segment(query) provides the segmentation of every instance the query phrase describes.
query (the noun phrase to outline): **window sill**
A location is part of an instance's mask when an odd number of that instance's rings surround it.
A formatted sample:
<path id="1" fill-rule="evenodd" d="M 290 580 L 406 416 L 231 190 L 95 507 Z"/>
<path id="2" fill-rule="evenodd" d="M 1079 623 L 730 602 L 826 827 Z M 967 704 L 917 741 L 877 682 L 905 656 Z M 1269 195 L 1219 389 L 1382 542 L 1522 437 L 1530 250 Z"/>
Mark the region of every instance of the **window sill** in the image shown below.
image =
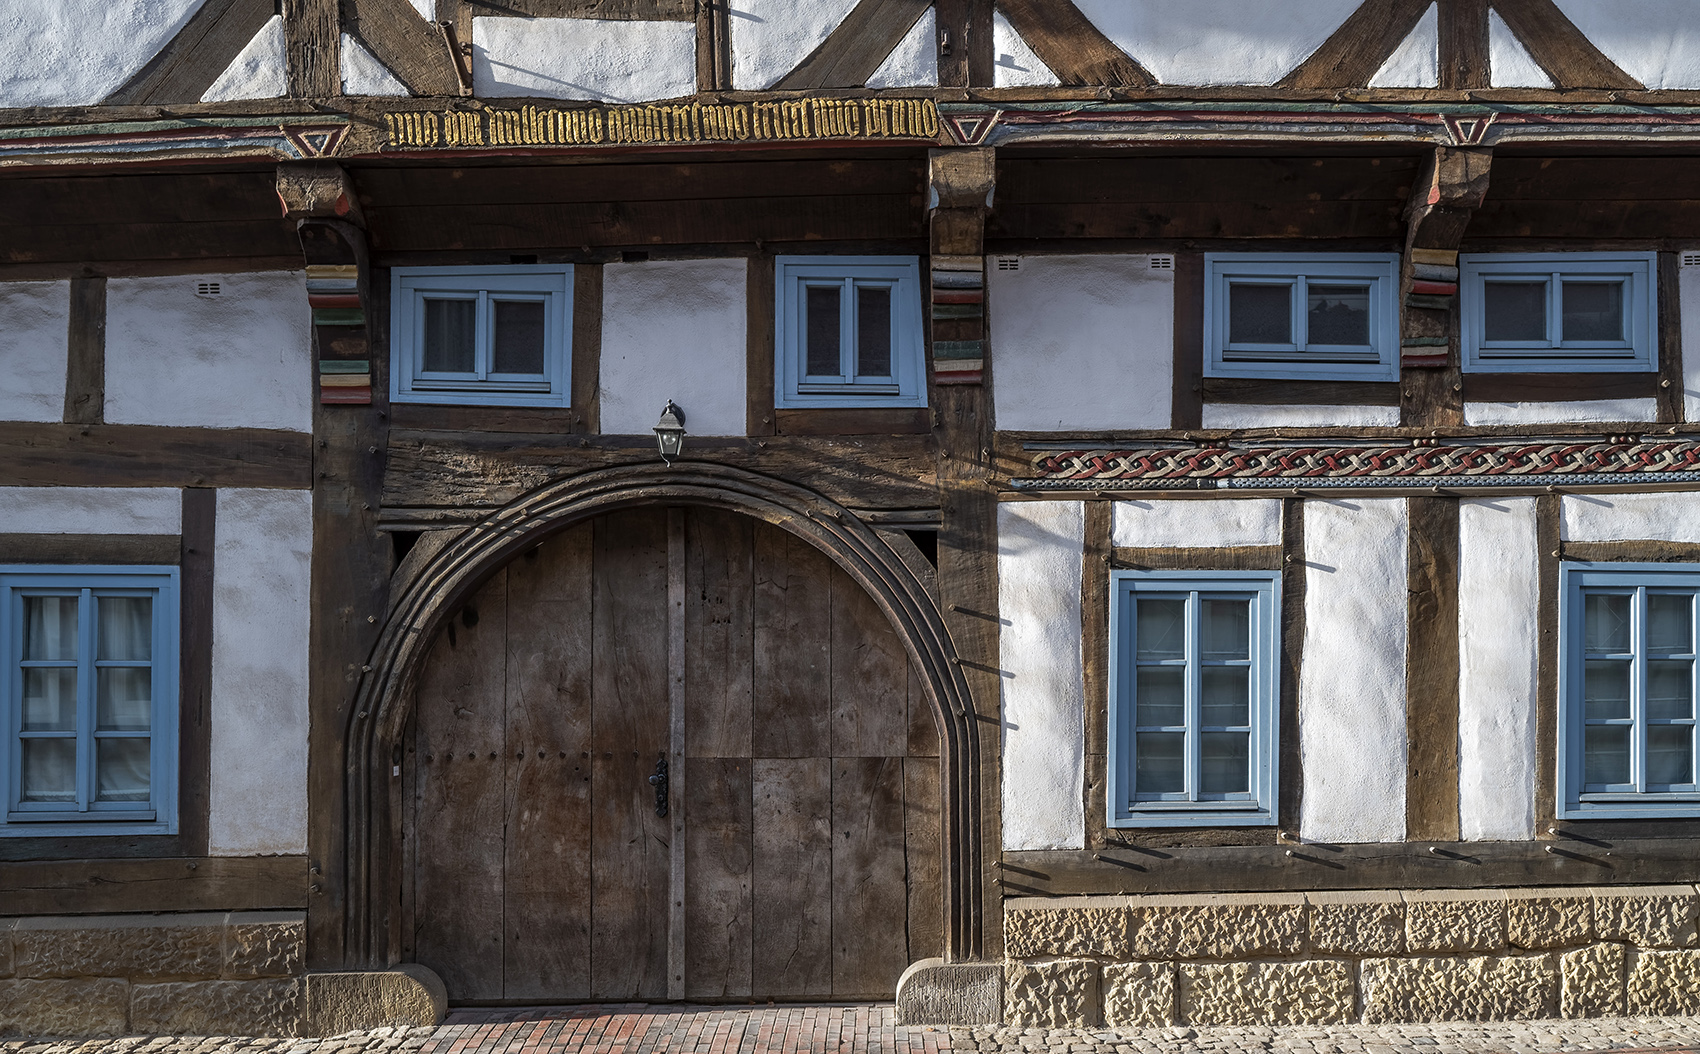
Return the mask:
<path id="1" fill-rule="evenodd" d="M 1274 826 L 1277 821 L 1272 810 L 1254 804 L 1248 808 L 1197 808 L 1158 810 L 1130 810 L 1119 815 L 1111 815 L 1106 826 L 1111 829 L 1173 827 L 1213 827 Z"/>
<path id="2" fill-rule="evenodd" d="M 44 820 L 0 823 L 0 838 L 46 838 L 116 836 L 152 836 L 173 835 L 177 833 L 175 823 L 163 821 L 143 822 Z"/>
<path id="3" fill-rule="evenodd" d="M 1700 817 L 1700 800 L 1660 798 L 1637 802 L 1620 800 L 1572 803 L 1560 807 L 1556 813 L 1557 818 L 1566 820 L 1691 818 Z"/>

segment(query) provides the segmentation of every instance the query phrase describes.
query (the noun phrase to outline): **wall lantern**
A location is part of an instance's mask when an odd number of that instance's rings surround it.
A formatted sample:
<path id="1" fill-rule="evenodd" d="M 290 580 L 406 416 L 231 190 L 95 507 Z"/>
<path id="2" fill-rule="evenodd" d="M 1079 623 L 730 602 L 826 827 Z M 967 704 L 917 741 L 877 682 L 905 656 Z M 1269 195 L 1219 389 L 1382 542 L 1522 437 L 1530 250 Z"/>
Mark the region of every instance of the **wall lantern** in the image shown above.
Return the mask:
<path id="1" fill-rule="evenodd" d="M 663 461 L 671 466 L 673 459 L 680 455 L 686 432 L 684 425 L 685 416 L 683 412 L 673 401 L 668 400 L 659 421 L 653 430 L 656 434 L 658 448 Z"/>

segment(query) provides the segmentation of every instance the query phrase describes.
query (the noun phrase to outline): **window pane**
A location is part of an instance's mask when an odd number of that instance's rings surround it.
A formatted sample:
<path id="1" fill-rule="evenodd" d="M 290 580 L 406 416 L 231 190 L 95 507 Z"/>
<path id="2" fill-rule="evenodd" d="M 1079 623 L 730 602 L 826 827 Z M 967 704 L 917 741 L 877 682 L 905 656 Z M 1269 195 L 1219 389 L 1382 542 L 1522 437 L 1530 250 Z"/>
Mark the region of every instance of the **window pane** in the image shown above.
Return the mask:
<path id="1" fill-rule="evenodd" d="M 1204 599 L 1202 603 L 1202 657 L 1207 660 L 1242 660 L 1249 659 L 1250 601 L 1241 599 Z"/>
<path id="2" fill-rule="evenodd" d="M 24 598 L 24 649 L 23 656 L 25 660 L 75 660 L 77 656 L 78 597 L 43 596 Z"/>
<path id="3" fill-rule="evenodd" d="M 806 374 L 813 376 L 839 377 L 842 373 L 840 334 L 841 286 L 807 286 L 805 291 Z"/>
<path id="4" fill-rule="evenodd" d="M 427 372 L 472 373 L 475 369 L 475 354 L 477 301 L 469 299 L 424 298 L 424 368 Z"/>
<path id="5" fill-rule="evenodd" d="M 1585 770 L 1584 779 L 1587 784 L 1626 784 L 1629 780 L 1629 727 L 1621 726 L 1586 726 L 1584 738 Z"/>
<path id="6" fill-rule="evenodd" d="M 1547 341 L 1546 324 L 1546 281 L 1489 281 L 1484 284 L 1484 337 L 1490 341 L 1527 342 L 1543 343 Z"/>
<path id="7" fill-rule="evenodd" d="M 146 667 L 114 667 L 97 670 L 97 729 L 103 731 L 146 731 L 151 726 L 151 669 Z"/>
<path id="8" fill-rule="evenodd" d="M 1690 653 L 1693 647 L 1691 622 L 1692 614 L 1692 596 L 1687 594 L 1654 594 L 1648 594 L 1648 622 L 1647 639 L 1649 651 L 1656 653 Z"/>
<path id="9" fill-rule="evenodd" d="M 1630 652 L 1629 633 L 1630 610 L 1632 597 L 1626 594 L 1590 594 L 1585 595 L 1585 647 L 1588 652 L 1624 654 Z"/>
<path id="10" fill-rule="evenodd" d="M 1621 341 L 1625 339 L 1624 321 L 1623 286 L 1622 282 L 1583 282 L 1563 281 L 1562 286 L 1562 313 L 1563 341 Z"/>
<path id="11" fill-rule="evenodd" d="M 1207 667 L 1202 672 L 1201 720 L 1203 727 L 1249 726 L 1249 666 Z"/>
<path id="12" fill-rule="evenodd" d="M 1185 666 L 1144 666 L 1137 669 L 1135 705 L 1136 709 L 1135 719 L 1137 726 L 1184 726 L 1184 682 Z"/>
<path id="13" fill-rule="evenodd" d="M 1684 719 L 1693 717 L 1691 660 L 1652 660 L 1648 665 L 1647 717 L 1655 720 Z"/>
<path id="14" fill-rule="evenodd" d="M 1370 287 L 1366 285 L 1330 285 L 1308 284 L 1308 344 L 1313 345 L 1342 345 L 1365 346 L 1370 344 L 1369 323 Z"/>
<path id="15" fill-rule="evenodd" d="M 1647 756 L 1647 781 L 1651 784 L 1686 784 L 1694 782 L 1692 749 L 1693 745 L 1693 727 L 1688 725 L 1673 726 L 1655 726 L 1648 729 Z"/>
<path id="16" fill-rule="evenodd" d="M 97 739 L 97 800 L 111 802 L 147 802 L 150 797 L 150 740 L 146 738 Z"/>
<path id="17" fill-rule="evenodd" d="M 1137 733 L 1135 785 L 1139 794 L 1177 793 L 1184 790 L 1184 733 Z"/>
<path id="18" fill-rule="evenodd" d="M 23 673 L 23 706 L 22 727 L 23 731 L 69 731 L 75 728 L 77 676 L 76 668 L 24 668 Z"/>
<path id="19" fill-rule="evenodd" d="M 72 802 L 76 801 L 75 782 L 76 769 L 75 756 L 75 740 L 67 738 L 27 739 L 21 741 L 21 800 L 27 802 Z"/>
<path id="20" fill-rule="evenodd" d="M 98 597 L 97 602 L 98 623 L 97 660 L 148 661 L 152 656 L 152 597 Z"/>
<path id="21" fill-rule="evenodd" d="M 494 332 L 492 346 L 492 373 L 539 375 L 544 374 L 544 359 L 545 303 L 537 301 L 494 300 L 493 304 L 494 318 Z"/>
<path id="22" fill-rule="evenodd" d="M 1137 601 L 1136 640 L 1136 658 L 1142 661 L 1169 659 L 1181 659 L 1185 657 L 1185 601 L 1180 599 L 1166 600 L 1149 599 Z"/>
<path id="23" fill-rule="evenodd" d="M 1294 342 L 1291 312 L 1292 286 L 1242 283 L 1229 283 L 1229 342 L 1237 344 L 1272 344 L 1289 345 Z"/>
<path id="24" fill-rule="evenodd" d="M 857 290 L 857 375 L 863 377 L 891 377 L 891 331 L 892 291 L 891 287 L 859 286 Z"/>
<path id="25" fill-rule="evenodd" d="M 1249 733 L 1239 732 L 1202 733 L 1201 748 L 1201 791 L 1205 794 L 1246 793 L 1249 788 Z"/>
<path id="26" fill-rule="evenodd" d="M 1586 718 L 1592 720 L 1626 719 L 1630 716 L 1629 705 L 1631 665 L 1628 661 L 1612 661 L 1592 660 L 1585 663 L 1585 679 L 1584 694 Z"/>

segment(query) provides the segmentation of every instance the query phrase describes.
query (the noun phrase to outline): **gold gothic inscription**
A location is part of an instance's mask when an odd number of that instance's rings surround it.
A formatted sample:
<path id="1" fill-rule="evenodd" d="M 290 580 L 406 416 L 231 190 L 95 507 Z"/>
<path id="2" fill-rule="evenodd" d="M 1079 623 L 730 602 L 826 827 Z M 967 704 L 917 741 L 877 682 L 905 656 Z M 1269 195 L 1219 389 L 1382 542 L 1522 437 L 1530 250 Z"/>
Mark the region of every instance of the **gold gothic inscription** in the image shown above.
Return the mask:
<path id="1" fill-rule="evenodd" d="M 405 148 L 766 141 L 848 138 L 937 138 L 940 118 L 931 99 L 809 99 L 777 102 L 619 106 L 602 108 L 552 109 L 529 105 L 516 109 L 482 109 L 439 112 L 393 112 L 385 115 L 389 146 Z"/>

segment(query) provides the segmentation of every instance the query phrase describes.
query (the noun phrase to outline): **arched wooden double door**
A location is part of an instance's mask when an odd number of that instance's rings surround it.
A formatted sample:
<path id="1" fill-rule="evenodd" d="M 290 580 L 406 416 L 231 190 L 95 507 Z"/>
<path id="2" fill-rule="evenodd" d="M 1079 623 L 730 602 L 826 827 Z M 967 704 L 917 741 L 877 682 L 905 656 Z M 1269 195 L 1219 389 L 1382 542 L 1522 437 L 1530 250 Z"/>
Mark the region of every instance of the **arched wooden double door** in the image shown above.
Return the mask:
<path id="1" fill-rule="evenodd" d="M 440 973 L 453 1001 L 888 999 L 906 964 L 942 951 L 937 731 L 899 638 L 868 596 L 818 550 L 779 528 L 729 512 L 694 507 L 613 512 L 555 536 L 499 572 L 443 629 L 423 670 L 406 771 L 414 791 L 406 808 L 403 953 Z M 668 815 L 660 817 L 653 777 L 663 756 L 669 761 Z"/>

